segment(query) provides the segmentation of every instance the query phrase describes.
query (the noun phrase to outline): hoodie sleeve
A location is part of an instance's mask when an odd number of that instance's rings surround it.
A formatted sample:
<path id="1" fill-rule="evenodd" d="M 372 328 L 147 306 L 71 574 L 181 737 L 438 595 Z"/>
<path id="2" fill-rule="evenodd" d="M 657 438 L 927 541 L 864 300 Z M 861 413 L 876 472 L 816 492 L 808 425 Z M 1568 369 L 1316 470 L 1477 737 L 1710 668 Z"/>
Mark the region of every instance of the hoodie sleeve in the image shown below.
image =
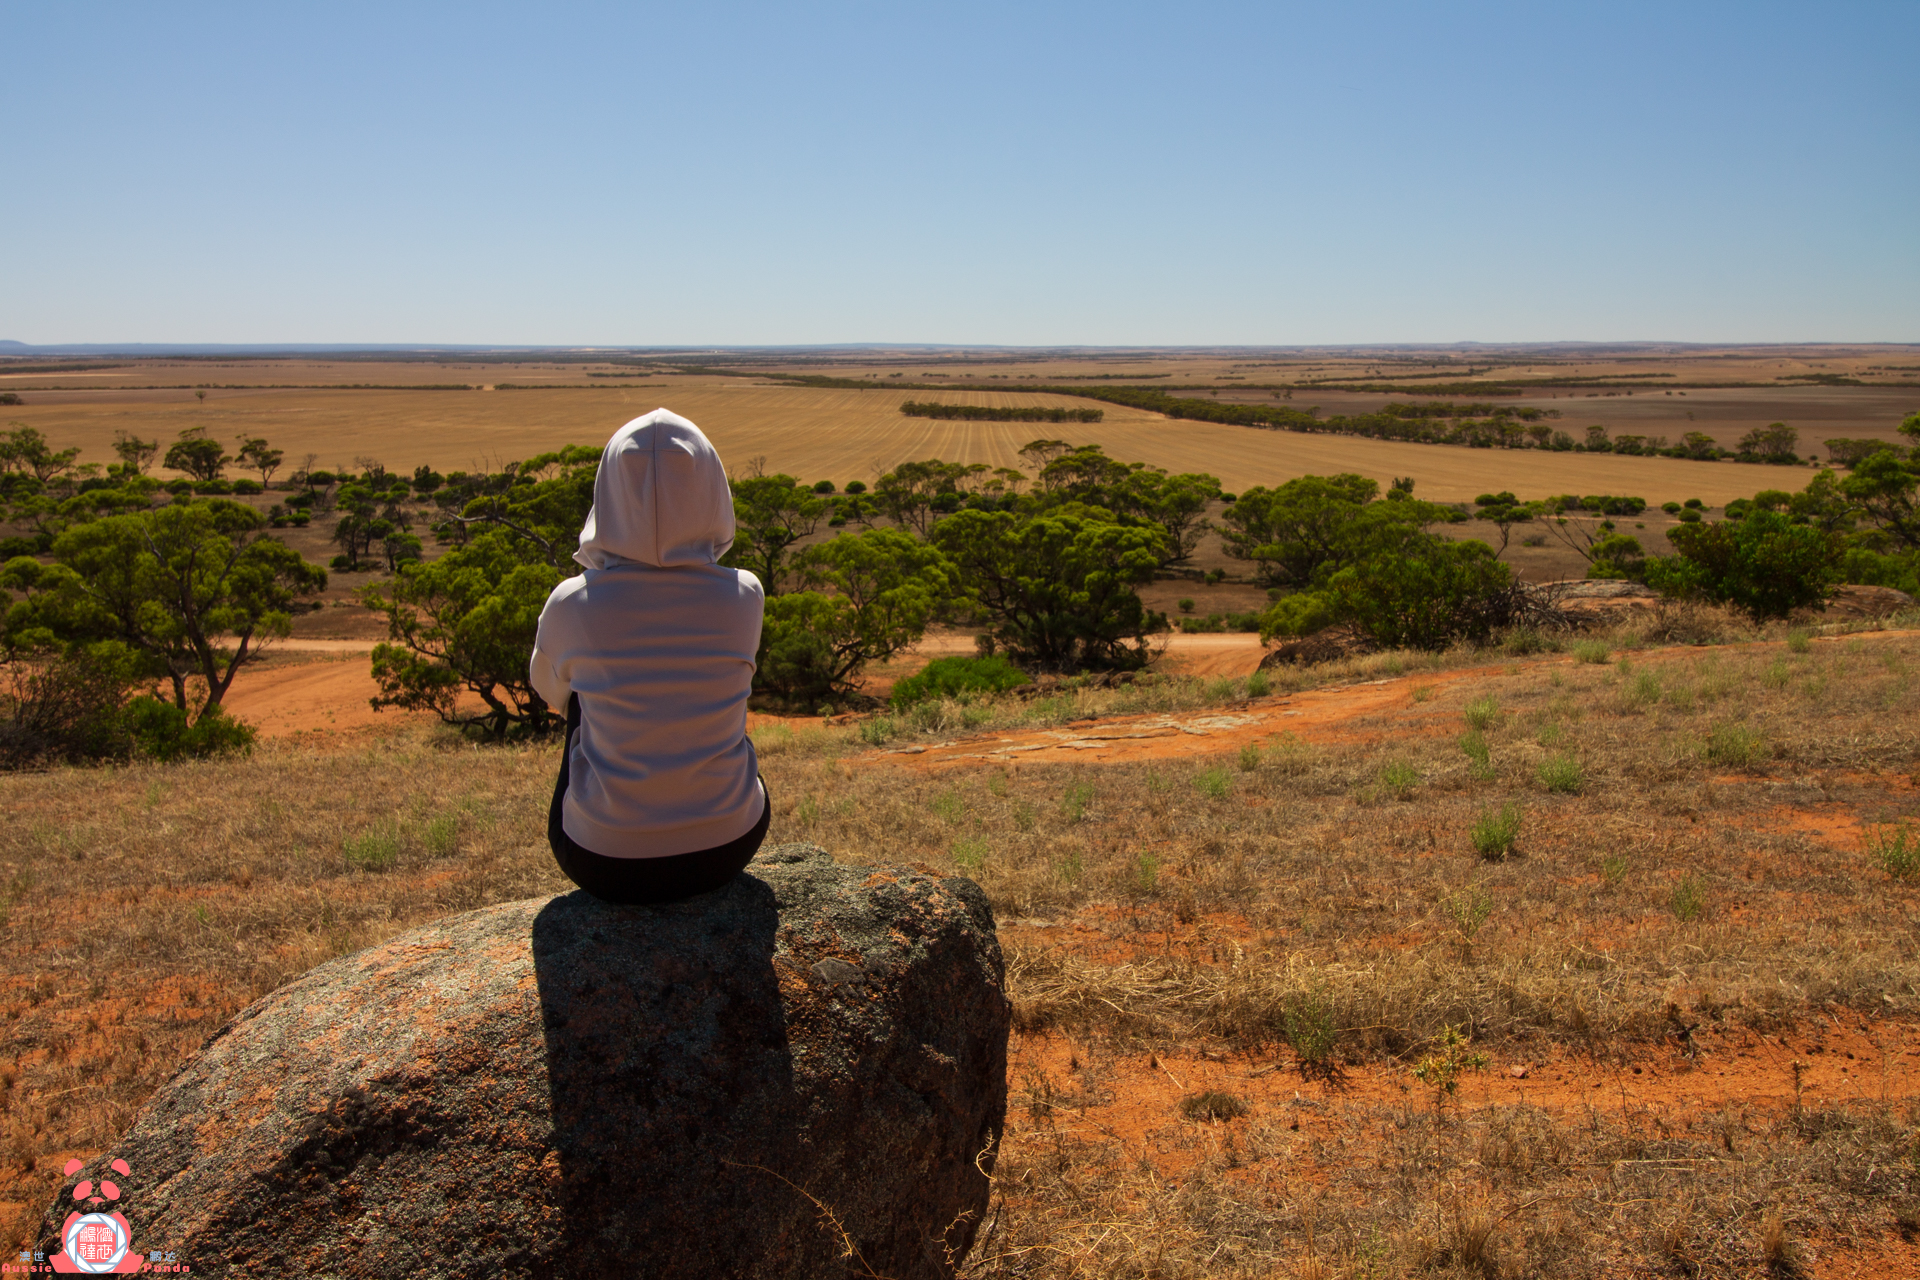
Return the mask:
<path id="1" fill-rule="evenodd" d="M 560 584 L 550 596 L 540 615 L 529 665 L 529 679 L 534 689 L 550 708 L 564 715 L 571 691 L 571 682 L 564 670 L 564 645 L 558 633 L 561 629 L 556 620 L 556 607 L 579 581 L 576 577 Z"/>

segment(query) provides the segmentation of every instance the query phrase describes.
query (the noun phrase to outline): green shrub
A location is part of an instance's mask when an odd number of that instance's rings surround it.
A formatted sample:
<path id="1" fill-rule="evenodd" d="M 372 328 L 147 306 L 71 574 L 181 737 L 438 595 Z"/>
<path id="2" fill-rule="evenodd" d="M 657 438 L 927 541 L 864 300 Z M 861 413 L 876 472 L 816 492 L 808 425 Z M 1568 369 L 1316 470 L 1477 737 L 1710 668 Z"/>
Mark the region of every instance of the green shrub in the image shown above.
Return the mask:
<path id="1" fill-rule="evenodd" d="M 1906 822 L 1894 825 L 1877 827 L 1871 830 L 1868 836 L 1868 851 L 1877 866 L 1896 879 L 1906 881 L 1920 880 L 1920 836 Z"/>
<path id="2" fill-rule="evenodd" d="M 458 852 L 459 818 L 452 814 L 442 814 L 430 820 L 423 833 L 422 842 L 428 854 L 434 857 L 446 857 Z"/>
<path id="3" fill-rule="evenodd" d="M 1069 784 L 1063 795 L 1061 803 L 1061 814 L 1068 822 L 1077 823 L 1083 820 L 1087 808 L 1091 803 L 1095 793 L 1092 784 L 1083 782 Z"/>
<path id="4" fill-rule="evenodd" d="M 1195 601 L 1191 598 L 1181 598 L 1176 601 L 1176 605 L 1182 613 L 1191 613 L 1195 606 Z"/>
<path id="5" fill-rule="evenodd" d="M 1471 838 L 1478 855 L 1487 860 L 1503 860 L 1514 852 L 1521 823 L 1521 812 L 1516 804 L 1508 801 L 1497 813 L 1491 810 L 1482 812 L 1471 828 Z"/>
<path id="6" fill-rule="evenodd" d="M 860 741 L 871 746 L 881 746 L 896 736 L 897 730 L 895 721 L 889 716 L 877 716 L 861 722 L 859 729 Z"/>
<path id="7" fill-rule="evenodd" d="M 1840 536 L 1809 525 L 1795 524 L 1784 512 L 1752 508 L 1739 520 L 1677 525 L 1667 535 L 1679 554 L 1672 557 L 1657 557 L 1647 562 L 1646 581 L 1666 595 L 1703 597 L 1741 607 L 1756 619 L 1786 616 L 1796 608 L 1821 605 L 1840 576 L 1844 548 Z"/>
<path id="8" fill-rule="evenodd" d="M 1303 1076 L 1330 1078 L 1338 1067 L 1334 1056 L 1337 1040 L 1337 1031 L 1330 1006 L 1323 993 L 1315 990 L 1290 1002 L 1281 1016 L 1284 1039 L 1296 1055 L 1298 1069 Z"/>
<path id="9" fill-rule="evenodd" d="M 1257 744 L 1247 743 L 1241 749 L 1239 755 L 1239 767 L 1244 772 L 1252 772 L 1258 768 L 1261 758 L 1261 749 Z"/>
<path id="10" fill-rule="evenodd" d="M 1582 769 L 1577 760 L 1567 754 L 1556 754 L 1542 761 L 1537 768 L 1537 776 L 1542 787 L 1550 793 L 1577 794 L 1581 789 L 1583 781 Z"/>
<path id="11" fill-rule="evenodd" d="M 1787 638 L 1787 646 L 1792 653 L 1799 654 L 1807 654 L 1811 648 L 1811 633 L 1805 628 L 1795 628 L 1789 631 Z"/>
<path id="12" fill-rule="evenodd" d="M 1208 798 L 1217 800 L 1225 798 L 1229 790 L 1229 776 L 1225 768 L 1213 767 L 1201 771 L 1194 776 L 1193 782 L 1196 789 Z"/>
<path id="13" fill-rule="evenodd" d="M 1468 758 L 1470 775 L 1476 780 L 1483 781 L 1492 779 L 1496 774 L 1490 759 L 1490 750 L 1483 734 L 1477 730 L 1470 730 L 1459 738 L 1459 745 Z"/>
<path id="14" fill-rule="evenodd" d="M 231 718 L 219 706 L 205 708 L 198 721 L 189 725 L 186 713 L 170 703 L 146 695 L 135 699 L 127 706 L 126 722 L 138 753 L 163 762 L 250 753 L 257 732 L 251 726 Z"/>
<path id="15" fill-rule="evenodd" d="M 1442 900 L 1441 906 L 1462 940 L 1470 944 L 1492 911 L 1493 904 L 1489 895 L 1476 884 L 1468 884 L 1462 890 Z"/>
<path id="16" fill-rule="evenodd" d="M 1159 863 L 1157 856 L 1150 851 L 1144 851 L 1139 854 L 1133 868 L 1134 888 L 1142 895 L 1152 894 L 1157 886 Z"/>
<path id="17" fill-rule="evenodd" d="M 1411 798 L 1412 793 L 1422 780 L 1422 774 L 1409 762 L 1397 760 L 1389 762 L 1382 767 L 1379 777 L 1381 785 L 1386 792 L 1403 801 Z"/>
<path id="18" fill-rule="evenodd" d="M 1466 721 L 1471 728 L 1478 731 L 1484 731 L 1494 726 L 1499 718 L 1499 705 L 1496 698 L 1489 694 L 1468 702 L 1464 713 Z"/>
<path id="19" fill-rule="evenodd" d="M 1609 659 L 1611 651 L 1606 642 L 1595 640 L 1587 640 L 1578 642 L 1572 646 L 1572 652 L 1578 663 L 1585 664 L 1605 664 Z"/>
<path id="20" fill-rule="evenodd" d="M 1257 670 L 1247 677 L 1245 687 L 1246 695 L 1250 698 L 1264 697 L 1271 691 L 1271 679 L 1265 671 Z"/>
<path id="21" fill-rule="evenodd" d="M 955 841 L 951 847 L 950 855 L 954 865 L 969 875 L 976 875 L 982 869 L 989 850 L 987 840 L 975 837 L 964 837 Z"/>
<path id="22" fill-rule="evenodd" d="M 1669 898 L 1669 906 L 1675 916 L 1683 922 L 1692 922 L 1702 915 L 1706 906 L 1706 896 L 1703 884 L 1689 873 L 1677 882 Z"/>
<path id="23" fill-rule="evenodd" d="M 1713 727 L 1710 731 L 1705 750 L 1706 758 L 1711 762 L 1731 767 L 1746 768 L 1758 761 L 1763 753 L 1764 741 L 1761 734 L 1747 725 L 1731 722 L 1724 722 Z"/>
<path id="24" fill-rule="evenodd" d="M 964 701 L 976 695 L 1001 693 L 1030 683 L 1029 677 L 1006 658 L 998 654 L 983 657 L 953 656 L 936 659 L 920 672 L 896 683 L 889 700 L 896 709 L 937 698 L 949 698 Z"/>
<path id="25" fill-rule="evenodd" d="M 390 825 L 366 830 L 343 841 L 343 855 L 347 869 L 378 872 L 390 869 L 397 862 L 400 850 L 400 838 L 397 829 Z"/>

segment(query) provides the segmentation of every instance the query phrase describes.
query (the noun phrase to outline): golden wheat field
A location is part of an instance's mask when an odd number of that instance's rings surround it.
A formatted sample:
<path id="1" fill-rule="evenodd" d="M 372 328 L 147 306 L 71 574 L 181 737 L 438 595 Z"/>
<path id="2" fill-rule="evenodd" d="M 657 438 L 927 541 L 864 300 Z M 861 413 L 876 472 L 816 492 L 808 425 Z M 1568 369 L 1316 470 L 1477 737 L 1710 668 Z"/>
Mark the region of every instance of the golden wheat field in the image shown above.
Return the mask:
<path id="1" fill-rule="evenodd" d="M 568 444 L 598 444 L 623 422 L 662 406 L 698 422 L 736 470 L 761 457 L 766 468 L 813 480 L 867 480 L 902 461 L 931 457 L 1018 468 L 1020 446 L 1046 435 L 1102 445 L 1111 456 L 1179 471 L 1210 472 L 1235 491 L 1306 475 L 1354 471 L 1383 482 L 1409 474 L 1419 480 L 1421 496 L 1441 501 L 1466 501 L 1492 487 L 1528 493 L 1634 493 L 1655 503 L 1698 497 L 1712 507 L 1797 478 L 1772 467 L 1624 456 L 1479 450 L 1274 431 L 1182 420 L 1106 403 L 1104 421 L 1093 424 L 939 421 L 904 417 L 898 410 L 906 399 L 935 397 L 947 403 L 1084 408 L 1093 402 L 1034 392 L 841 390 L 769 385 L 746 379 L 663 377 L 608 387 L 458 391 L 256 387 L 210 390 L 203 401 L 190 390 L 31 390 L 5 416 L 41 430 L 56 447 L 80 446 L 83 460 L 108 463 L 117 431 L 168 442 L 192 426 L 204 426 L 217 438 L 264 437 L 293 464 L 311 452 L 321 466 L 351 467 L 355 457 L 376 457 L 391 468 L 497 469 L 500 464 Z M 355 374 L 385 377 L 384 367 Z"/>

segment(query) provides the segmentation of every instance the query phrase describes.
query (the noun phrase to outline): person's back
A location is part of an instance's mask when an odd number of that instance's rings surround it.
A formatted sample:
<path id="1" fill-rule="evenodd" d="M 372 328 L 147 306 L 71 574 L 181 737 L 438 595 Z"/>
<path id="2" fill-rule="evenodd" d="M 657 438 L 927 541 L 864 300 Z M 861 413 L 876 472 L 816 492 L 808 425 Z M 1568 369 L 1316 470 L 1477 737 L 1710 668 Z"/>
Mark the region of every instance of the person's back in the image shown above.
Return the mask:
<path id="1" fill-rule="evenodd" d="M 761 627 L 764 592 L 754 575 L 718 565 L 735 533 L 730 490 L 717 452 L 693 424 L 661 409 L 620 428 L 606 447 L 596 481 L 594 506 L 575 557 L 587 570 L 556 587 L 542 612 L 530 673 L 535 687 L 552 706 L 568 708 L 569 731 L 550 831 L 561 867 L 585 889 L 616 901 L 658 901 L 718 886 L 750 857 L 768 823 L 768 806 L 744 720 Z"/>

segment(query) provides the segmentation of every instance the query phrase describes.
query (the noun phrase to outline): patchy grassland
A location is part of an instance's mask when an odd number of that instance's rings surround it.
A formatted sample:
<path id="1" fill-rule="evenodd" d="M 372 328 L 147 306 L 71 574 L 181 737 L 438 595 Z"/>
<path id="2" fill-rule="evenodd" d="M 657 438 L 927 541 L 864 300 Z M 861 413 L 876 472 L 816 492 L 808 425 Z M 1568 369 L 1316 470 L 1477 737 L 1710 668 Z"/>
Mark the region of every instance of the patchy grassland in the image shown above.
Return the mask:
<path id="1" fill-rule="evenodd" d="M 777 815 L 770 839 L 813 839 L 850 861 L 921 861 L 979 879 L 999 913 L 1016 1007 L 1013 1107 L 990 1224 L 967 1270 L 981 1276 L 1781 1275 L 1898 1272 L 1904 1232 L 1920 1231 L 1920 955 L 1913 918 L 1920 896 L 1900 835 L 1920 814 L 1920 636 L 1897 631 L 1656 649 L 1625 633 L 1578 652 L 1377 655 L 1328 670 L 1280 673 L 1257 698 L 1241 680 L 1062 690 L 1042 699 L 934 706 L 878 732 L 874 721 L 757 731 Z M 565 887 L 543 845 L 552 748 L 479 749 L 419 725 L 322 751 L 278 741 L 235 763 L 52 772 L 0 779 L 11 821 L 0 832 L 8 949 L 0 980 L 0 1191 L 17 1233 L 44 1202 L 67 1155 L 103 1150 L 143 1100 L 234 1010 L 306 968 L 434 916 Z M 901 746 L 993 741 L 1148 718 L 1226 712 L 1258 723 L 1170 758 L 1109 749 L 1110 762 L 934 762 Z M 1282 719 L 1334 683 L 1365 680 L 1364 710 Z"/>

